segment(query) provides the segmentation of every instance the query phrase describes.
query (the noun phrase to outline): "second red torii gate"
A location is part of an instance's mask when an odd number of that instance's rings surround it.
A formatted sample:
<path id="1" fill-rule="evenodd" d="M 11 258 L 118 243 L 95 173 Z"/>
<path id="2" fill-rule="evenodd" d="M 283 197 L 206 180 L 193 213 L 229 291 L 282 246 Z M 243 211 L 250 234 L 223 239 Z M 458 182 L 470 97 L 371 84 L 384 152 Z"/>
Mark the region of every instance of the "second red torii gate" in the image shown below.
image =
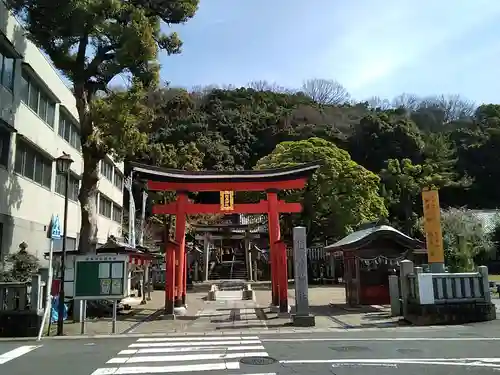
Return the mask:
<path id="1" fill-rule="evenodd" d="M 167 315 L 174 315 L 174 307 L 185 306 L 186 288 L 185 245 L 186 215 L 193 214 L 222 213 L 267 214 L 270 246 L 272 305 L 280 307 L 280 312 L 288 312 L 288 279 L 285 244 L 281 240 L 279 218 L 279 213 L 296 213 L 302 210 L 301 204 L 282 201 L 278 199 L 278 191 L 304 188 L 309 177 L 321 166 L 315 162 L 286 168 L 262 170 L 221 172 L 211 171 L 193 172 L 155 167 L 131 162 L 133 174 L 148 181 L 148 189 L 152 191 L 175 191 L 177 195 L 176 201 L 168 204 L 154 205 L 152 214 L 169 214 L 176 215 L 175 228 L 175 241 L 166 241 L 166 259 L 165 311 Z M 248 191 L 266 191 L 267 199 L 256 203 L 230 204 L 226 207 L 222 204 L 197 204 L 188 201 L 188 192 L 202 192 L 205 191 L 223 192 Z"/>

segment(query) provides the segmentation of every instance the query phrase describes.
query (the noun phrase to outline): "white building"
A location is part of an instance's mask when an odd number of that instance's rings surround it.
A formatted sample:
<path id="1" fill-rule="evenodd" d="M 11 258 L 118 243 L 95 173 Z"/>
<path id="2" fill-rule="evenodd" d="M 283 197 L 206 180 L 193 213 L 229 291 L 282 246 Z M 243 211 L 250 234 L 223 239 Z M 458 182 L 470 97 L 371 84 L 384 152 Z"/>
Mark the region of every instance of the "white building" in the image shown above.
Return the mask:
<path id="1" fill-rule="evenodd" d="M 78 117 L 74 97 L 51 64 L 35 45 L 26 39 L 23 31 L 16 19 L 7 13 L 4 4 L 0 0 L 0 259 L 10 252 L 17 250 L 21 242 L 26 242 L 29 250 L 42 261 L 43 255 L 49 248 L 48 230 L 52 215 L 58 215 L 62 225 L 64 205 L 64 177 L 57 175 L 54 160 L 66 151 L 74 160 L 69 192 L 68 233 L 67 250 L 76 249 L 80 224 L 80 208 L 77 199 L 80 178 L 83 167 L 80 145 Z M 109 235 L 121 236 L 123 192 L 123 163 L 116 164 L 109 159 L 100 164 L 101 177 L 99 184 L 98 209 L 98 233 L 99 243 L 105 243 Z M 61 241 L 56 241 L 53 247 L 57 250 L 61 248 Z"/>

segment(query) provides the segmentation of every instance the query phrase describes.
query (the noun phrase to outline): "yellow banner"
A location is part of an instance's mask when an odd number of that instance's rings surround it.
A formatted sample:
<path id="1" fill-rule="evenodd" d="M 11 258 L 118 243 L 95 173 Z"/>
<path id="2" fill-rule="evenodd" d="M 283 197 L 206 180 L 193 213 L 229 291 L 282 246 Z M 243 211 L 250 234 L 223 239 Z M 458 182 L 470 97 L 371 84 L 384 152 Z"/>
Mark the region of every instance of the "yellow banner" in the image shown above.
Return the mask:
<path id="1" fill-rule="evenodd" d="M 233 211 L 234 209 L 234 192 L 232 191 L 221 191 L 220 194 L 220 210 L 223 211 Z"/>
<path id="2" fill-rule="evenodd" d="M 426 242 L 428 258 L 429 263 L 444 263 L 444 251 L 441 227 L 440 216 L 439 196 L 437 190 L 424 190 L 422 193 L 423 206 L 424 224 L 424 228 L 426 235 Z"/>

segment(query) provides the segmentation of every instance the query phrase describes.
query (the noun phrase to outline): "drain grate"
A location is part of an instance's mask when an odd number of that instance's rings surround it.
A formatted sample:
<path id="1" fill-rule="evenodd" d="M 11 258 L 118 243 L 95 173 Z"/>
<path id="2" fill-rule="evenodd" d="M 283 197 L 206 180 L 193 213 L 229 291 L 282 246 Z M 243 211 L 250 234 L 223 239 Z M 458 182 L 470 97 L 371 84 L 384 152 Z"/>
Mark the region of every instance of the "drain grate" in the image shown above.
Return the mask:
<path id="1" fill-rule="evenodd" d="M 259 357 L 256 356 L 252 357 L 245 357 L 241 359 L 240 358 L 240 363 L 248 365 L 270 365 L 275 363 L 278 361 L 274 358 L 270 357 Z"/>
<path id="2" fill-rule="evenodd" d="M 340 347 L 330 347 L 330 349 L 339 352 L 352 352 L 369 351 L 371 350 L 367 347 L 359 346 L 342 346 Z"/>

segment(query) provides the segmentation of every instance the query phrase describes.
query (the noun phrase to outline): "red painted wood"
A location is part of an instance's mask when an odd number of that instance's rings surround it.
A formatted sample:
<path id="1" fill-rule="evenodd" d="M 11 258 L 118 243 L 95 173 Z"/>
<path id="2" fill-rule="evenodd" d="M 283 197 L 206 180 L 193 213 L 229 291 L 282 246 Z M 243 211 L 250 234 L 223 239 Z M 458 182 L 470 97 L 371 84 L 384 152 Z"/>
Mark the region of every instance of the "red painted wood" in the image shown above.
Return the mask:
<path id="1" fill-rule="evenodd" d="M 215 214 L 219 213 L 226 214 L 235 213 L 258 214 L 264 214 L 268 213 L 268 201 L 261 201 L 257 203 L 252 203 L 234 204 L 234 210 L 230 211 L 220 211 L 220 204 L 196 204 L 190 202 L 186 204 L 186 209 L 185 213 L 189 215 L 198 214 Z M 292 202 L 278 201 L 277 207 L 278 213 L 298 213 L 302 211 L 302 207 L 301 203 Z M 177 214 L 177 204 L 175 202 L 162 205 L 153 205 L 153 214 Z"/>
<path id="2" fill-rule="evenodd" d="M 188 196 L 184 193 L 178 193 L 175 204 L 176 210 L 175 239 L 178 244 L 177 252 L 176 256 L 177 262 L 176 285 L 177 285 L 176 305 L 179 305 L 185 295 L 184 281 L 185 279 L 184 275 L 185 271 L 185 245 L 186 223 L 186 207 L 188 204 Z"/>
<path id="3" fill-rule="evenodd" d="M 385 305 L 390 304 L 390 296 L 389 289 L 388 285 L 360 285 L 360 305 Z"/>
<path id="4" fill-rule="evenodd" d="M 279 241 L 275 243 L 276 256 L 278 259 L 278 267 L 279 272 L 277 276 L 278 278 L 279 300 L 280 313 L 288 313 L 288 280 L 287 263 L 286 246 L 283 241 Z"/>
<path id="5" fill-rule="evenodd" d="M 275 243 L 280 240 L 279 214 L 278 209 L 278 200 L 277 193 L 273 192 L 269 192 L 267 195 L 268 228 L 270 247 L 272 257 L 271 266 L 272 297 L 274 307 L 279 305 L 279 289 L 278 285 L 280 277 L 279 258 L 278 250 Z"/>
<path id="6" fill-rule="evenodd" d="M 194 182 L 164 182 L 148 180 L 148 190 L 153 191 L 188 191 L 192 192 L 205 191 L 258 191 L 265 191 L 269 189 L 287 190 L 292 189 L 300 189 L 304 188 L 307 181 L 306 177 L 292 180 L 278 181 L 267 181 L 245 182 L 233 182 L 229 181 L 219 182 L 204 182 L 200 183 Z"/>
<path id="7" fill-rule="evenodd" d="M 166 314 L 173 314 L 174 302 L 176 293 L 175 282 L 176 274 L 175 257 L 177 245 L 171 241 L 168 241 L 166 245 L 165 254 L 165 306 Z"/>

